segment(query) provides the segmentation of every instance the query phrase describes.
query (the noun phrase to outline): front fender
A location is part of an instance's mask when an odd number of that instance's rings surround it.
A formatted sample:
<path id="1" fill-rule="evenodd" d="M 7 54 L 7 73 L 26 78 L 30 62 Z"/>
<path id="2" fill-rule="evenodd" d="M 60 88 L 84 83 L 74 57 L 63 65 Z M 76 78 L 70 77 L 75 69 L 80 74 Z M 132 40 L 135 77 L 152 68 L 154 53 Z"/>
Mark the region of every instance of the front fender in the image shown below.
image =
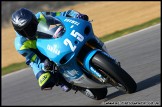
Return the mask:
<path id="1" fill-rule="evenodd" d="M 86 56 L 83 61 L 83 66 L 88 72 L 89 73 L 95 75 L 96 77 L 101 78 L 102 77 L 101 74 L 100 74 L 92 67 L 90 62 L 91 62 L 92 57 L 98 52 L 101 52 L 101 50 L 97 49 L 90 51 Z"/>

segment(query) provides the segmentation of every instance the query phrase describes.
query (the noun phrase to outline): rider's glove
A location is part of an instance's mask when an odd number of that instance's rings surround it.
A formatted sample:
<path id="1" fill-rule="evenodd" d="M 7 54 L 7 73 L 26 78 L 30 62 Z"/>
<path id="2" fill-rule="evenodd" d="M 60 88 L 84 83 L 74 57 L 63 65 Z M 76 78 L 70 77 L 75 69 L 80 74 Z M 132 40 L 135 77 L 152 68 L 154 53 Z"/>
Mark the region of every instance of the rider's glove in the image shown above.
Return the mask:
<path id="1" fill-rule="evenodd" d="M 47 58 L 44 62 L 44 69 L 45 71 L 49 71 L 53 70 L 53 65 L 54 63 L 48 59 Z"/>
<path id="2" fill-rule="evenodd" d="M 88 21 L 89 19 L 89 17 L 87 15 L 79 13 L 76 17 L 80 19 L 82 19 Z"/>

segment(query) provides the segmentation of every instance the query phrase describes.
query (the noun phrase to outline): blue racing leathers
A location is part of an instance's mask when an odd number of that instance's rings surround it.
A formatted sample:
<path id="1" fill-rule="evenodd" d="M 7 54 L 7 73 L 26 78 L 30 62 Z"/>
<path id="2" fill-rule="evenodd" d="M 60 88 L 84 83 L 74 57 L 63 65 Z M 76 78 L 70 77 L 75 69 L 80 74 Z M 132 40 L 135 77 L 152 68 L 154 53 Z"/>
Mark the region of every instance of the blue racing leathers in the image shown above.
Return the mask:
<path id="1" fill-rule="evenodd" d="M 35 76 L 38 81 L 40 87 L 42 88 L 47 81 L 51 78 L 51 74 L 49 72 L 45 72 L 46 70 L 44 68 L 44 62 L 46 58 L 47 60 L 47 57 L 40 53 L 36 46 L 36 40 L 30 40 L 24 37 L 16 32 L 15 45 L 15 47 L 19 54 L 20 54 L 26 58 L 26 64 L 30 66 L 33 70 Z M 72 10 L 67 10 L 69 11 L 61 12 L 39 12 L 36 14 L 34 15 L 37 17 L 38 21 L 39 22 L 43 20 L 44 20 L 44 16 L 46 15 L 50 15 L 54 17 L 57 16 L 61 16 L 59 15 L 69 17 L 78 18 L 82 17 L 79 12 Z M 86 20 L 88 20 L 87 18 Z"/>

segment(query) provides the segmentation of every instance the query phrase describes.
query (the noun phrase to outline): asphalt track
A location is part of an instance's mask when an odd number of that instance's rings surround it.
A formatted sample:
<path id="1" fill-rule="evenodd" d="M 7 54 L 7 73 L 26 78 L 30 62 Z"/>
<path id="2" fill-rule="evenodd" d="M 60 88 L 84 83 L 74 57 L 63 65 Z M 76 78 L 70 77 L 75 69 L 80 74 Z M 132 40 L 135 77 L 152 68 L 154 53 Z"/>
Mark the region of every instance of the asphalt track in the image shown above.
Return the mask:
<path id="1" fill-rule="evenodd" d="M 4 76 L 0 79 L 2 80 L 1 85 L 2 86 L 1 91 L 1 104 L 4 105 L 107 105 L 111 103 L 111 105 L 117 104 L 115 105 L 121 104 L 125 105 L 132 104 L 136 105 L 141 104 L 147 105 L 152 104 L 157 105 L 161 105 L 161 76 L 160 78 L 161 72 L 161 66 L 160 68 L 161 58 L 160 53 L 161 48 L 160 44 L 161 40 L 161 36 L 160 24 L 159 24 L 152 27 L 139 31 L 111 41 L 105 43 L 110 54 L 121 62 L 121 66 L 133 77 L 137 84 L 137 91 L 132 94 L 125 94 L 112 87 L 108 89 L 109 91 L 106 98 L 98 101 L 90 99 L 79 92 L 75 94 L 73 90 L 67 93 L 62 91 L 59 87 L 54 87 L 53 90 L 47 91 L 41 91 L 30 67 L 23 70 Z"/>

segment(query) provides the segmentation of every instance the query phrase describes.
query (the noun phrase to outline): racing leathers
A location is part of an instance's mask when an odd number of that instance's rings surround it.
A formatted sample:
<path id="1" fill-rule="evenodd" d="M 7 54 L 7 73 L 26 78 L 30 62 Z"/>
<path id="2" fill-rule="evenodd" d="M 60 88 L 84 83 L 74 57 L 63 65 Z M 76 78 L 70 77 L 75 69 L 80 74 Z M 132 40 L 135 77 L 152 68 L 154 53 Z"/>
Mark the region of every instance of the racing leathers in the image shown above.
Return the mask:
<path id="1" fill-rule="evenodd" d="M 50 72 L 48 72 L 46 71 L 52 70 L 52 65 L 50 61 L 49 61 L 47 57 L 40 53 L 36 46 L 36 40 L 29 40 L 29 39 L 24 37 L 17 32 L 15 30 L 16 34 L 15 43 L 15 47 L 19 54 L 20 54 L 26 58 L 26 64 L 30 66 L 33 70 L 35 76 L 38 81 L 38 83 L 42 90 L 46 88 L 51 88 L 56 84 L 58 77 L 59 76 L 54 76 L 54 74 Z M 88 20 L 88 16 L 80 13 L 76 11 L 72 10 L 66 10 L 68 11 L 60 12 L 39 12 L 36 14 L 35 15 L 39 22 L 46 19 L 44 19 L 45 17 L 43 16 L 50 15 L 53 17 L 58 16 L 63 16 L 77 18 L 78 18 L 89 21 Z"/>

